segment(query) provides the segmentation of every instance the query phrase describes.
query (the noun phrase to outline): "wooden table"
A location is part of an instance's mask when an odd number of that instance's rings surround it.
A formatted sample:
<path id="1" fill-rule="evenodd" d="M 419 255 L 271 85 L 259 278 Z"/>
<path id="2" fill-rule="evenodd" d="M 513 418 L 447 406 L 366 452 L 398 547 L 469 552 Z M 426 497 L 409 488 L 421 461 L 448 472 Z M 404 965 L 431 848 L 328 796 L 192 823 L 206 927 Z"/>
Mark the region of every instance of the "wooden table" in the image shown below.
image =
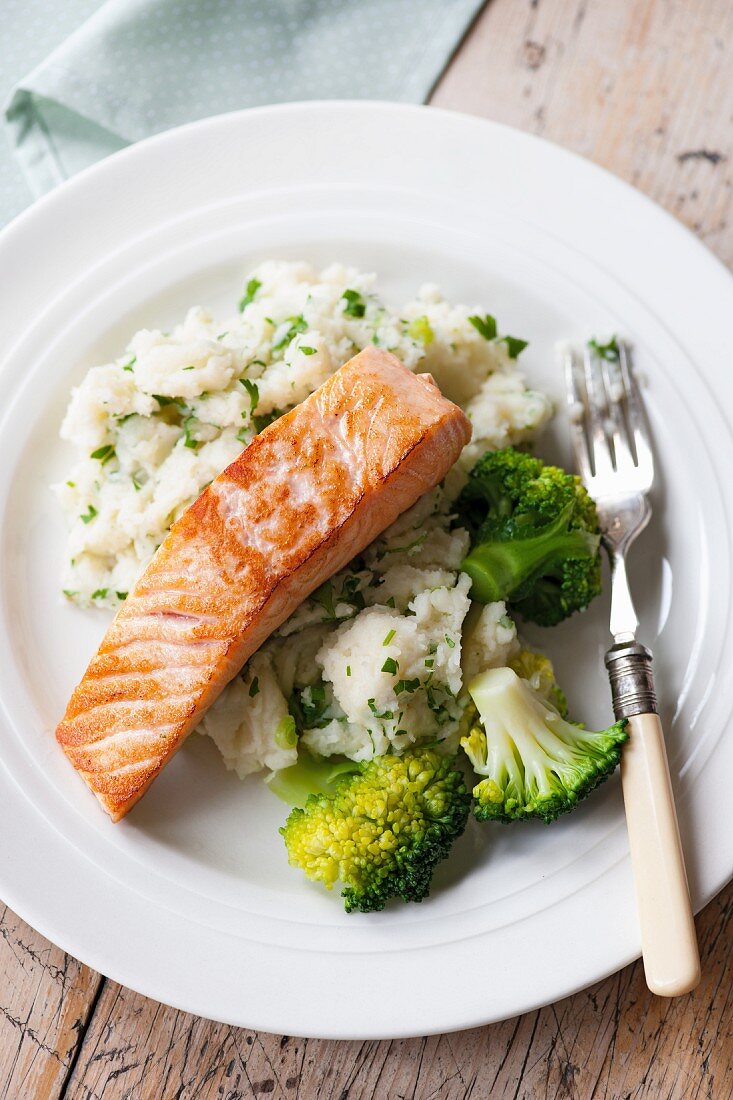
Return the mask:
<path id="1" fill-rule="evenodd" d="M 730 1098 L 733 1094 L 733 971 L 730 964 L 733 887 L 727 887 L 698 918 L 704 978 L 696 993 L 671 1003 L 649 995 L 638 963 L 584 992 L 545 1009 L 500 1024 L 463 1033 L 391 1042 L 325 1042 L 254 1033 L 211 1023 L 162 1006 L 102 978 L 55 948 L 0 904 L 0 1096 L 9 1100 L 128 1098 L 147 1100 L 206 1098 L 413 1098 L 417 1100 L 577 1098 Z M 726 0 L 492 0 L 476 23 L 432 97 L 435 104 L 493 118 L 542 135 L 595 160 L 636 185 L 691 227 L 730 267 L 733 263 L 733 6 Z"/>

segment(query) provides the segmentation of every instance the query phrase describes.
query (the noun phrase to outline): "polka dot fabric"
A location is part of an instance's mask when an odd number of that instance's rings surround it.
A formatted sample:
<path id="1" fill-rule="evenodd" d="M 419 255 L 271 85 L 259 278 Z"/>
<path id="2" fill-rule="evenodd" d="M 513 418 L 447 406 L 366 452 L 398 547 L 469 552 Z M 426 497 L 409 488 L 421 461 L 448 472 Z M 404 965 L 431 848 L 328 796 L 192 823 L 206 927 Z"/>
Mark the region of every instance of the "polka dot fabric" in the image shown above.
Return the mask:
<path id="1" fill-rule="evenodd" d="M 298 100 L 340 98 L 424 101 L 483 0 L 110 0 L 100 7 L 91 0 L 57 0 L 53 5 L 41 0 L 7 0 L 19 35 L 5 34 L 2 49 L 11 51 L 11 64 L 0 69 L 16 78 L 5 108 L 11 150 L 36 196 L 80 169 L 127 144 L 182 123 L 243 107 Z M 18 206 L 18 172 L 12 165 L 0 165 L 0 221 L 8 220 Z M 46 56 L 29 75 L 19 80 L 18 63 L 36 60 Z M 63 42 L 45 56 L 42 47 L 52 47 L 63 36 Z M 70 37 L 65 37 L 75 24 L 81 23 Z"/>

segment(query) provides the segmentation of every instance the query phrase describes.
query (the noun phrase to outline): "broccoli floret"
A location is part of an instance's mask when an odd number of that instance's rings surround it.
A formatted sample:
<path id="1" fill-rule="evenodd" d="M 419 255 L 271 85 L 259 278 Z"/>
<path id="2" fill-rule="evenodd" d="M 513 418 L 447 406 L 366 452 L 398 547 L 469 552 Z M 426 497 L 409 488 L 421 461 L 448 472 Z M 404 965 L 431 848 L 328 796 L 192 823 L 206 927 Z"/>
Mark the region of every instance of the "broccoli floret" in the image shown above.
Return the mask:
<path id="1" fill-rule="evenodd" d="M 553 665 L 549 658 L 543 654 L 523 647 L 513 658 L 508 661 L 508 665 L 538 693 L 540 697 L 551 703 L 564 719 L 568 717 L 568 705 L 566 697 L 556 680 Z"/>
<path id="2" fill-rule="evenodd" d="M 301 808 L 293 808 L 282 830 L 291 866 L 300 867 L 308 877 L 330 889 L 340 880 L 345 912 L 382 910 L 390 899 L 397 897 L 406 902 L 420 902 L 427 896 L 436 864 L 447 856 L 455 840 L 464 832 L 472 801 L 462 773 L 457 769 L 455 757 L 443 756 L 433 750 L 419 749 L 397 756 L 383 756 L 350 767 L 350 773 L 323 778 L 329 765 L 327 761 L 311 770 L 312 792 Z M 281 796 L 302 794 L 302 784 L 292 784 L 292 776 L 286 785 L 272 781 Z"/>
<path id="3" fill-rule="evenodd" d="M 472 578 L 471 596 L 484 604 L 505 599 L 510 609 L 539 624 L 549 626 L 586 607 L 601 590 L 600 531 L 596 506 L 579 478 L 527 454 L 509 448 L 485 454 L 474 467 L 456 505 L 461 519 L 472 533 L 472 548 L 460 567 Z"/>
<path id="4" fill-rule="evenodd" d="M 489 669 L 472 681 L 468 688 L 482 720 L 461 742 L 476 772 L 484 778 L 474 788 L 474 814 L 478 820 L 496 820 L 504 822 L 536 817 L 548 823 L 570 810 L 613 772 L 619 762 L 622 744 L 627 740 L 626 722 L 622 721 L 601 732 L 588 731 L 565 720 L 558 711 L 511 668 Z"/>

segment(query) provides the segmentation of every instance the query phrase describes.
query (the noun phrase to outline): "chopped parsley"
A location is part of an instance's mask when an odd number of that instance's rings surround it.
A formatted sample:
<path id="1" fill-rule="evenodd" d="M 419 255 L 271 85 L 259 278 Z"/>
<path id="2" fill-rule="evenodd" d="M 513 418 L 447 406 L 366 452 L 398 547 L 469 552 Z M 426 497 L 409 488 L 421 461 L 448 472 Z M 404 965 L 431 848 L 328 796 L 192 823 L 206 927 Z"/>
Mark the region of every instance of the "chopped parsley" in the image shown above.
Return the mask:
<path id="1" fill-rule="evenodd" d="M 378 552 L 377 557 L 379 561 L 384 557 L 391 554 L 403 552 L 410 554 L 419 548 L 426 540 L 428 536 L 428 532 L 424 531 L 416 539 L 408 544 L 384 549 Z"/>
<path id="2" fill-rule="evenodd" d="M 434 658 L 426 658 L 424 662 L 425 667 L 431 670 L 434 666 Z"/>
<path id="3" fill-rule="evenodd" d="M 420 682 L 419 678 L 408 679 L 402 679 L 397 682 L 394 688 L 395 694 L 406 693 L 412 693 L 420 687 Z"/>
<path id="4" fill-rule="evenodd" d="M 71 488 L 75 488 L 75 482 L 68 480 L 67 479 L 66 484 L 66 485 Z"/>
<path id="5" fill-rule="evenodd" d="M 87 513 L 81 515 L 80 518 L 83 523 L 87 524 L 98 514 L 97 509 L 90 503 Z"/>
<path id="6" fill-rule="evenodd" d="M 252 680 L 250 685 L 248 694 L 250 698 L 254 698 L 258 694 L 260 690 L 259 685 L 259 680 L 256 675 Z"/>
<path id="7" fill-rule="evenodd" d="M 367 700 L 369 708 L 375 717 L 379 719 L 390 720 L 394 718 L 394 712 L 390 710 L 387 710 L 381 713 L 377 709 L 374 697 Z"/>
<path id="8" fill-rule="evenodd" d="M 79 594 L 74 590 L 63 589 L 62 591 L 64 596 L 70 599 Z"/>
<path id="9" fill-rule="evenodd" d="M 262 284 L 257 278 L 251 278 L 246 285 L 244 296 L 240 299 L 239 306 L 239 313 L 243 312 L 246 308 L 254 299 Z"/>
<path id="10" fill-rule="evenodd" d="M 498 342 L 505 344 L 510 359 L 515 360 L 519 355 L 528 345 L 528 341 L 511 336 L 502 336 Z"/>
<path id="11" fill-rule="evenodd" d="M 248 394 L 250 401 L 250 415 L 254 414 L 259 402 L 259 389 L 257 384 L 246 378 L 240 378 L 239 380 Z"/>
<path id="12" fill-rule="evenodd" d="M 287 345 L 300 333 L 305 331 L 309 326 L 302 315 L 291 317 L 278 326 L 273 338 L 272 350 L 275 351 L 282 349 Z"/>
<path id="13" fill-rule="evenodd" d="M 393 608 L 395 608 L 396 605 L 394 596 L 391 596 L 386 602 L 386 606 Z"/>
<path id="14" fill-rule="evenodd" d="M 90 458 L 99 460 L 103 466 L 109 461 L 116 456 L 115 448 L 113 444 L 108 444 L 97 449 L 90 454 Z"/>
<path id="15" fill-rule="evenodd" d="M 327 617 L 326 621 L 332 621 L 336 619 L 334 592 L 333 586 L 331 582 L 327 581 L 316 589 L 312 597 L 314 601 L 324 609 Z"/>
<path id="16" fill-rule="evenodd" d="M 327 714 L 328 708 L 325 687 L 322 681 L 306 687 L 301 692 L 295 691 L 289 701 L 289 708 L 299 729 L 324 728 L 333 719 Z"/>
<path id="17" fill-rule="evenodd" d="M 133 473 L 131 476 L 132 483 L 135 491 L 140 491 L 142 484 Z"/>
<path id="18" fill-rule="evenodd" d="M 299 350 L 306 356 L 311 356 L 316 353 L 317 349 L 311 346 L 307 346 L 302 344 L 299 346 Z"/>
<path id="19" fill-rule="evenodd" d="M 185 447 L 195 450 L 197 450 L 202 441 L 196 439 L 191 433 L 191 425 L 196 422 L 196 418 L 194 415 L 190 415 L 183 420 L 184 442 Z"/>
<path id="20" fill-rule="evenodd" d="M 191 371 L 195 369 L 195 365 L 189 365 L 185 367 L 182 369 L 185 371 Z"/>
<path id="21" fill-rule="evenodd" d="M 497 335 L 497 323 L 495 317 L 487 313 L 483 318 L 477 315 L 473 315 L 468 317 L 469 322 L 479 333 L 482 337 L 488 341 L 492 341 L 496 339 Z"/>
<path id="22" fill-rule="evenodd" d="M 398 662 L 389 656 L 385 661 L 381 669 L 382 672 L 394 675 L 398 672 L 399 667 Z"/>
<path id="23" fill-rule="evenodd" d="M 348 289 L 343 292 L 342 298 L 346 303 L 344 307 L 344 314 L 350 317 L 359 319 L 364 317 L 366 312 L 366 304 L 362 296 L 358 291 L 352 289 Z"/>
<path id="24" fill-rule="evenodd" d="M 395 629 L 391 629 L 387 634 L 384 639 L 382 645 L 385 646 L 389 645 L 392 639 L 394 638 L 396 631 Z"/>
<path id="25" fill-rule="evenodd" d="M 350 665 L 346 665 L 346 676 L 350 678 L 352 674 Z"/>
<path id="26" fill-rule="evenodd" d="M 284 410 L 278 409 L 277 408 L 268 413 L 252 417 L 252 422 L 257 433 L 261 432 L 266 427 L 275 421 L 284 414 Z"/>
<path id="27" fill-rule="evenodd" d="M 92 600 L 102 599 L 106 599 L 108 595 L 108 591 L 107 587 L 102 589 L 98 589 L 93 592 L 91 596 Z"/>
<path id="28" fill-rule="evenodd" d="M 468 320 L 484 339 L 490 342 L 504 343 L 510 359 L 514 360 L 528 345 L 527 341 L 508 335 L 498 336 L 497 319 L 488 313 L 483 318 L 477 315 L 470 316 Z"/>
<path id="29" fill-rule="evenodd" d="M 617 337 L 613 336 L 606 344 L 599 344 L 595 338 L 588 341 L 588 347 L 594 351 L 600 358 L 609 362 L 618 362 L 620 358 L 620 349 L 617 341 Z"/>
<path id="30" fill-rule="evenodd" d="M 124 371 L 133 372 L 134 365 L 137 361 L 137 357 L 133 355 L 133 358 L 126 364 L 122 368 Z"/>
<path id="31" fill-rule="evenodd" d="M 455 648 L 455 640 L 447 634 L 445 636 L 445 641 L 449 648 L 451 649 Z"/>
<path id="32" fill-rule="evenodd" d="M 118 600 L 123 601 L 127 598 L 128 594 L 128 592 L 124 591 L 116 591 L 116 595 L 118 599 Z"/>

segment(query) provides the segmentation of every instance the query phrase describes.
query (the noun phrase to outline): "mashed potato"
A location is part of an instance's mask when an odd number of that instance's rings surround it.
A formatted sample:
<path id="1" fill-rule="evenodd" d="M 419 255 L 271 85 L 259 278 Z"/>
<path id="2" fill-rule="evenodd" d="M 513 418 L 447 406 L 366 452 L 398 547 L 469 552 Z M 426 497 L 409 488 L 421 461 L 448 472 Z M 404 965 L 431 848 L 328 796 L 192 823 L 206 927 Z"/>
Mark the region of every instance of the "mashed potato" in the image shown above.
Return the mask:
<path id="1" fill-rule="evenodd" d="M 475 458 L 486 450 L 530 439 L 552 414 L 550 400 L 527 387 L 515 360 L 524 343 L 497 335 L 495 321 L 477 310 L 447 302 L 435 286 L 424 286 L 415 299 L 396 311 L 384 304 L 375 290 L 375 276 L 335 264 L 320 273 L 306 263 L 266 262 L 250 274 L 237 314 L 223 321 L 197 306 L 172 331 L 144 330 L 133 336 L 124 357 L 92 369 L 73 392 L 60 434 L 77 448 L 77 460 L 65 482 L 55 487 L 69 526 L 63 593 L 78 605 L 114 607 L 125 597 L 178 516 L 264 426 L 309 395 L 348 359 L 370 343 L 390 349 L 410 368 L 432 373 L 445 394 L 463 407 L 473 423 L 474 439 L 442 487 L 425 496 L 354 562 L 305 601 L 224 692 L 201 725 L 216 742 L 228 766 L 243 776 L 264 767 L 277 769 L 295 761 L 298 735 L 313 751 L 361 759 L 418 742 L 455 740 L 463 708 L 463 627 L 470 607 L 468 578 L 458 570 L 470 542 L 467 531 L 453 527 L 451 504 Z M 491 605 L 473 627 L 464 658 L 470 668 L 495 661 L 517 642 L 503 605 Z"/>

